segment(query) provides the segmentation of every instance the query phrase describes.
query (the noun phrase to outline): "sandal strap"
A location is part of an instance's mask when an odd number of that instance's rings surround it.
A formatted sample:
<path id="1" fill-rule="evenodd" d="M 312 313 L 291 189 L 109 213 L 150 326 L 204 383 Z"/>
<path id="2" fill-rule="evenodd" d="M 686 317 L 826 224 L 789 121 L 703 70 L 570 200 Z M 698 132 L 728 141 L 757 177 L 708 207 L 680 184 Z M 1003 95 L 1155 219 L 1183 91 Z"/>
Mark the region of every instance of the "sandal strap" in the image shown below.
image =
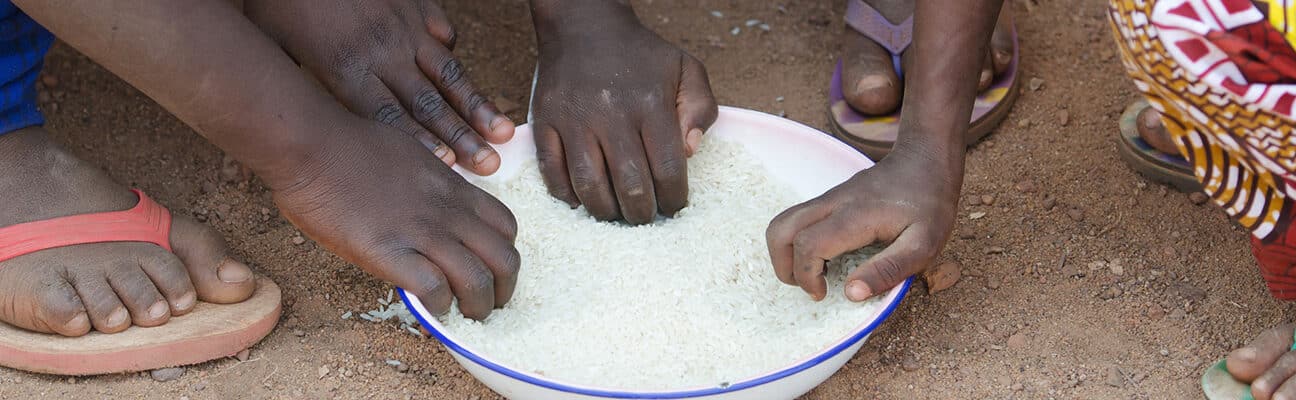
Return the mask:
<path id="1" fill-rule="evenodd" d="M 171 252 L 170 235 L 172 217 L 168 210 L 152 200 L 139 190 L 131 189 L 139 198 L 138 204 L 129 210 L 69 216 L 25 223 L 0 228 L 0 262 L 42 250 L 80 244 L 114 242 L 140 242 L 153 243 Z"/>
<path id="2" fill-rule="evenodd" d="M 902 22 L 898 24 L 893 23 L 875 9 L 862 0 L 848 0 L 845 20 L 847 25 L 886 48 L 894 57 L 898 57 L 912 42 L 913 22 L 912 14 Z"/>

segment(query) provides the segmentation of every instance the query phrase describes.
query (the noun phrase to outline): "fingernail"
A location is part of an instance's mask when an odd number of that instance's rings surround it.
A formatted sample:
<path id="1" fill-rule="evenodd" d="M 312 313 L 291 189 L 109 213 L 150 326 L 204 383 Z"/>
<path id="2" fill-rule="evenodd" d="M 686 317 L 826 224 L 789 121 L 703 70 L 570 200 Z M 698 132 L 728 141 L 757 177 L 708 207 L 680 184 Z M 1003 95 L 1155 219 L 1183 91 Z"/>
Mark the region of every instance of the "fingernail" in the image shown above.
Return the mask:
<path id="1" fill-rule="evenodd" d="M 441 146 L 437 146 L 434 151 L 434 155 L 438 158 L 445 159 L 449 152 L 448 147 L 443 145 Z"/>
<path id="2" fill-rule="evenodd" d="M 489 127 L 492 132 L 493 132 L 499 127 L 506 123 L 510 123 L 512 121 L 504 115 L 498 115 L 490 122 Z"/>
<path id="3" fill-rule="evenodd" d="M 169 313 L 169 307 L 165 301 L 159 301 L 149 307 L 148 312 L 149 317 L 155 319 L 163 317 Z"/>
<path id="4" fill-rule="evenodd" d="M 856 302 L 865 300 L 872 296 L 872 291 L 863 281 L 854 281 L 849 283 L 846 290 L 846 294 L 849 299 Z"/>
<path id="5" fill-rule="evenodd" d="M 479 165 L 491 156 L 495 151 L 488 149 L 484 149 L 478 151 L 473 157 L 472 159 L 474 166 Z"/>
<path id="6" fill-rule="evenodd" d="M 123 307 L 119 307 L 109 314 L 107 319 L 106 324 L 111 327 L 119 326 L 127 321 L 129 314 L 127 310 Z"/>
<path id="7" fill-rule="evenodd" d="M 686 137 L 686 144 L 688 147 L 689 153 L 691 154 L 695 153 L 700 145 L 700 142 L 703 131 L 697 128 L 693 128 L 693 129 L 689 131 Z"/>
<path id="8" fill-rule="evenodd" d="M 179 311 L 185 311 L 193 307 L 196 301 L 196 294 L 191 292 L 184 295 L 178 299 L 174 305 L 174 308 Z"/>
<path id="9" fill-rule="evenodd" d="M 218 269 L 217 275 L 222 282 L 229 283 L 240 283 L 249 280 L 252 276 L 251 271 L 244 266 L 233 264 L 227 260 Z"/>

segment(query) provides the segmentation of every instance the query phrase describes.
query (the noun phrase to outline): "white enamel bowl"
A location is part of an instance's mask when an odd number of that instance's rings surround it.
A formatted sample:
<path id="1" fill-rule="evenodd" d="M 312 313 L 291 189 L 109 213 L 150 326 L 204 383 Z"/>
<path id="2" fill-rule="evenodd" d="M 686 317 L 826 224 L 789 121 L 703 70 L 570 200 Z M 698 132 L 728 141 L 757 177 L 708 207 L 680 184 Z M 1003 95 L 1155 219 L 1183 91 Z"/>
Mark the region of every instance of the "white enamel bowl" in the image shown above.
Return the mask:
<path id="1" fill-rule="evenodd" d="M 424 308 L 413 294 L 399 290 L 402 300 L 425 328 L 443 344 L 466 370 L 495 392 L 513 400 L 573 399 L 792 399 L 816 387 L 838 370 L 855 354 L 873 331 L 897 307 L 910 285 L 912 277 L 886 294 L 877 312 L 835 343 L 787 366 L 723 386 L 668 388 L 658 391 L 632 391 L 596 387 L 578 383 L 560 381 L 512 368 L 476 350 L 472 344 L 461 341 Z M 706 134 L 719 139 L 739 142 L 768 168 L 770 175 L 793 187 L 804 201 L 814 197 L 874 164 L 868 158 L 826 134 L 792 121 L 760 112 L 721 106 L 718 120 Z M 535 146 L 529 126 L 519 126 L 513 140 L 498 147 L 503 164 L 497 173 L 489 177 L 478 177 L 457 168 L 472 182 L 507 179 L 517 174 L 522 161 L 535 158 Z"/>

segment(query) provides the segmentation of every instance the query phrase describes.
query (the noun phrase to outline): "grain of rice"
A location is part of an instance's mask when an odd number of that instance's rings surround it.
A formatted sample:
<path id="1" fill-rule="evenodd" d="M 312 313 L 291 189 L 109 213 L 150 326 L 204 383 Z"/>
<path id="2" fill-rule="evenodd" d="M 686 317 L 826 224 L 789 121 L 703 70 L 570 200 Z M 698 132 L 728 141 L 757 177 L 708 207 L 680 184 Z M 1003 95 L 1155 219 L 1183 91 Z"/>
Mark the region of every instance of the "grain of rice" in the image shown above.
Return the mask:
<path id="1" fill-rule="evenodd" d="M 635 226 L 594 221 L 583 209 L 574 211 L 548 194 L 533 161 L 518 176 L 505 182 L 479 184 L 506 204 L 518 219 L 517 246 L 524 264 L 511 302 L 482 322 L 466 319 L 455 308 L 441 320 L 458 341 L 504 365 L 523 371 L 545 371 L 545 376 L 567 382 L 620 389 L 659 390 L 726 384 L 786 367 L 837 342 L 877 311 L 879 300 L 851 304 L 841 292 L 846 271 L 840 259 L 830 263 L 828 298 L 816 304 L 799 288 L 782 284 L 774 275 L 763 233 L 773 216 L 801 200 L 788 185 L 768 178 L 766 169 L 736 143 L 706 137 L 705 150 L 689 160 L 690 205 L 672 219 L 659 219 L 653 225 Z M 854 266 L 865 256 L 856 255 L 844 265 Z"/>

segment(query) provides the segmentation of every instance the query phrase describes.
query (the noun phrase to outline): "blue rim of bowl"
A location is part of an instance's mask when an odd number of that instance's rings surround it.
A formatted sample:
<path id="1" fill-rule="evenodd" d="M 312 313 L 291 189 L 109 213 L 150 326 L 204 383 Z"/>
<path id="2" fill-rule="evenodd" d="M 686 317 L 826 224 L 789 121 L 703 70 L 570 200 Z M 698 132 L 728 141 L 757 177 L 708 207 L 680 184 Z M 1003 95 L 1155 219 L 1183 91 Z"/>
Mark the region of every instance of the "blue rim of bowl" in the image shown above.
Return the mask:
<path id="1" fill-rule="evenodd" d="M 396 288 L 402 301 L 420 323 L 425 328 L 444 345 L 464 357 L 495 372 L 517 380 L 548 389 L 581 395 L 606 398 L 637 399 L 679 399 L 700 397 L 741 391 L 769 383 L 803 371 L 819 364 L 835 356 L 871 334 L 901 303 L 908 291 L 914 278 L 911 276 L 898 287 L 899 291 L 892 302 L 887 305 L 878 316 L 863 329 L 820 354 L 796 365 L 775 372 L 725 386 L 683 391 L 661 392 L 638 392 L 594 389 L 577 387 L 534 377 L 488 360 L 466 349 L 429 323 L 411 302 L 403 288 Z"/>

